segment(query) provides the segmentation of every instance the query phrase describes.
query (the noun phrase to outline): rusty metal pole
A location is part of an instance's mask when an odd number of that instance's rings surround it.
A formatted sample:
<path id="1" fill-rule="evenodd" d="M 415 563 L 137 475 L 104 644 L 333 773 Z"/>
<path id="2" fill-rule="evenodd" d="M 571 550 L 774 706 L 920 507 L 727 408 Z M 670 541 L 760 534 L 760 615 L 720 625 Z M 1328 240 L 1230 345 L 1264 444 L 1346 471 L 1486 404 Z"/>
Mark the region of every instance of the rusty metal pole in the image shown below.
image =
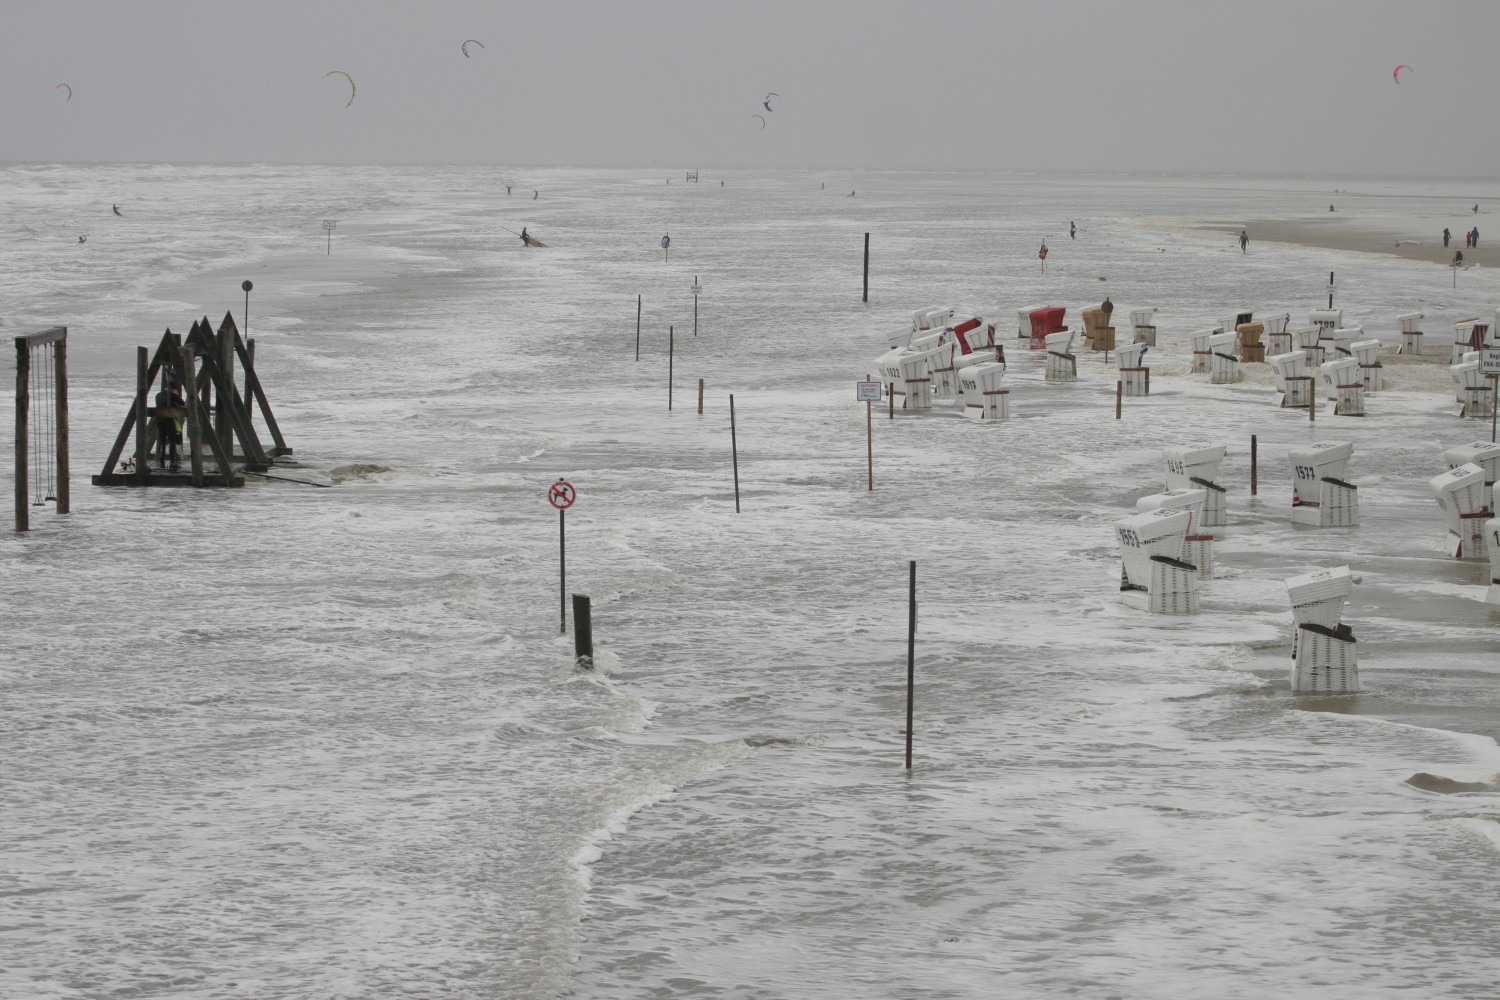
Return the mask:
<path id="1" fill-rule="evenodd" d="M 1123 380 L 1117 380 L 1116 402 L 1116 412 L 1115 416 L 1118 421 L 1121 417 L 1122 407 Z"/>

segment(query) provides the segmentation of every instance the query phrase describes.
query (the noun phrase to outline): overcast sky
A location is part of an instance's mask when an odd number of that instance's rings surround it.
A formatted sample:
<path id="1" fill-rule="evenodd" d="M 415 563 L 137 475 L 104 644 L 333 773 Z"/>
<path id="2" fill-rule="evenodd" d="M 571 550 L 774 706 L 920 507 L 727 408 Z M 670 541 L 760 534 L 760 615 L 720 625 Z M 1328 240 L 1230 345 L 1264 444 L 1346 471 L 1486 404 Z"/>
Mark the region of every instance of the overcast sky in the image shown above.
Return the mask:
<path id="1" fill-rule="evenodd" d="M 0 8 L 0 160 L 57 161 L 406 162 L 685 167 L 735 166 L 1209 171 L 1490 176 L 1500 156 L 1497 0 L 795 0 L 454 0 L 77 2 L 10 0 Z M 359 88 L 351 107 L 347 82 L 329 70 L 347 70 Z M 1391 71 L 1402 62 L 1413 67 L 1396 85 Z"/>

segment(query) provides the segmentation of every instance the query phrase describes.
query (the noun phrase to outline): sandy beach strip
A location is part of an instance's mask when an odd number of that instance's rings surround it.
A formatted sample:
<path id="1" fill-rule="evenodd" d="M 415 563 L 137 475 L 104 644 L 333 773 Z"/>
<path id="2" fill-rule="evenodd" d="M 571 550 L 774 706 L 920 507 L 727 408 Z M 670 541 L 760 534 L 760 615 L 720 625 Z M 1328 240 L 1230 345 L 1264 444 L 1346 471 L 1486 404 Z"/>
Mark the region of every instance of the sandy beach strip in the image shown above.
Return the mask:
<path id="1" fill-rule="evenodd" d="M 1465 249 L 1463 223 L 1448 225 L 1453 234 L 1450 246 L 1444 249 L 1441 238 L 1442 222 L 1432 225 L 1429 232 L 1416 232 L 1415 220 L 1392 217 L 1368 217 L 1330 213 L 1327 218 L 1316 217 L 1299 219 L 1248 219 L 1241 223 L 1219 221 L 1203 223 L 1193 228 L 1197 231 L 1223 233 L 1235 239 L 1242 230 L 1249 234 L 1251 252 L 1259 243 L 1276 243 L 1343 251 L 1390 255 L 1446 267 L 1450 265 L 1455 251 L 1463 250 L 1465 266 L 1500 267 L 1500 243 L 1488 243 L 1478 215 L 1468 226 L 1479 225 L 1481 232 L 1481 246 Z"/>

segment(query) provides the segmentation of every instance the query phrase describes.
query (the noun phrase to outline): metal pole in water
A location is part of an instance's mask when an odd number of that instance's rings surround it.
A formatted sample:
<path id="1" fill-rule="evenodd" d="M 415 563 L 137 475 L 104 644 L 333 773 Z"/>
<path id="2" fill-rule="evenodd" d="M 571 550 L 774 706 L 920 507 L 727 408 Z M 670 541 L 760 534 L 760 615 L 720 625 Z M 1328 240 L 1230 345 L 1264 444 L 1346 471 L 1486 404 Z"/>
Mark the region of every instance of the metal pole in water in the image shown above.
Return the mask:
<path id="1" fill-rule="evenodd" d="M 867 457 L 868 479 L 868 490 L 873 492 L 873 453 L 872 420 L 872 402 L 867 399 Z M 866 383 L 872 380 L 868 372 L 865 378 Z"/>
<path id="2" fill-rule="evenodd" d="M 698 333 L 698 295 L 696 291 L 694 293 L 694 315 L 693 336 L 696 337 Z M 697 275 L 694 276 L 694 289 L 699 288 Z"/>
<path id="3" fill-rule="evenodd" d="M 559 508 L 559 548 L 560 558 L 559 565 L 560 587 L 560 634 L 566 634 L 567 628 L 567 597 L 565 567 L 565 510 Z"/>
<path id="4" fill-rule="evenodd" d="M 673 375 L 674 339 L 673 328 L 669 324 L 669 381 L 668 404 L 669 413 L 672 409 Z"/>
<path id="5" fill-rule="evenodd" d="M 635 360 L 639 360 L 640 337 L 641 315 L 641 295 L 638 294 L 637 328 L 636 333 L 636 337 Z"/>
<path id="6" fill-rule="evenodd" d="M 704 379 L 700 378 L 698 381 L 698 400 L 697 411 L 700 416 L 703 412 L 704 390 L 705 386 Z"/>
<path id="7" fill-rule="evenodd" d="M 734 395 L 730 394 L 729 399 L 731 422 L 731 433 L 736 513 L 740 512 L 740 496 L 737 457 L 737 442 L 734 399 Z"/>
<path id="8" fill-rule="evenodd" d="M 245 301 L 243 317 L 244 319 L 244 329 L 242 333 L 243 338 L 248 340 L 249 336 L 248 315 L 248 304 L 249 294 L 253 287 L 253 283 L 249 280 L 245 280 L 241 287 L 245 294 Z"/>
<path id="9" fill-rule="evenodd" d="M 869 262 L 870 233 L 866 232 L 864 238 L 863 288 L 862 301 L 868 303 L 868 284 Z"/>
<path id="10" fill-rule="evenodd" d="M 1118 421 L 1121 417 L 1122 407 L 1123 380 L 1117 380 L 1116 405 L 1116 412 L 1115 416 Z"/>
<path id="11" fill-rule="evenodd" d="M 909 562 L 909 603 L 907 677 L 906 730 L 905 769 L 910 770 L 912 766 L 913 747 L 914 695 L 914 650 L 917 614 L 916 589 L 916 559 Z"/>

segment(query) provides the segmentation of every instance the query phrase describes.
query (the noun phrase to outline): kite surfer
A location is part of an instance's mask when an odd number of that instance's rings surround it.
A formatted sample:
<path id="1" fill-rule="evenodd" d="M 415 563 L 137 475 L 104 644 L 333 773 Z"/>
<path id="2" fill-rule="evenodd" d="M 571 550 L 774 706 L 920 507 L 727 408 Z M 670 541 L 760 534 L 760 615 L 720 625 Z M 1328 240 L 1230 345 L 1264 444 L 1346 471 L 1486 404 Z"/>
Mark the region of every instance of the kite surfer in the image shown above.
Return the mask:
<path id="1" fill-rule="evenodd" d="M 511 195 L 512 191 L 512 185 L 506 185 L 507 195 Z"/>
<path id="2" fill-rule="evenodd" d="M 530 238 L 527 231 L 527 227 L 523 226 L 523 230 L 519 234 L 524 246 L 530 246 Z"/>
<path id="3" fill-rule="evenodd" d="M 87 237 L 86 235 L 78 235 L 78 243 L 82 244 L 86 243 Z"/>
<path id="4" fill-rule="evenodd" d="M 112 204 L 112 208 L 113 212 L 116 216 L 122 216 L 122 215 L 117 204 Z"/>
<path id="5" fill-rule="evenodd" d="M 538 191 L 534 189 L 534 200 L 537 200 L 539 197 L 539 193 Z"/>

